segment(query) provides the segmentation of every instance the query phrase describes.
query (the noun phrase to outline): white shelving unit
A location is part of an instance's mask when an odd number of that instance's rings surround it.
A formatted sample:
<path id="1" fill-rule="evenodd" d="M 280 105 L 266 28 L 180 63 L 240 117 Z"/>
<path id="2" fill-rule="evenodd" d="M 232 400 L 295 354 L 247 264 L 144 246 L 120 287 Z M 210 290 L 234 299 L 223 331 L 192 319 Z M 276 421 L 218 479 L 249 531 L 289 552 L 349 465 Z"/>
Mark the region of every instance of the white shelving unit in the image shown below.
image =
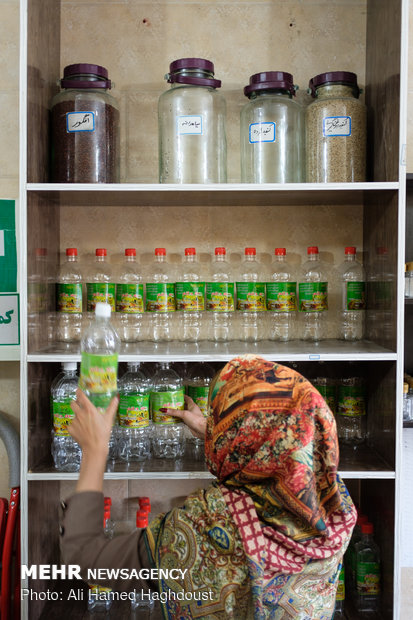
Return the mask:
<path id="1" fill-rule="evenodd" d="M 27 285 L 33 273 L 35 247 L 48 248 L 48 283 L 52 282 L 63 250 L 76 244 L 82 256 L 106 245 L 119 256 L 124 247 L 137 247 L 139 253 L 148 254 L 160 243 L 177 255 L 189 241 L 204 253 L 223 242 L 239 251 L 255 233 L 266 258 L 281 241 L 297 257 L 315 238 L 331 264 L 341 259 L 343 247 L 351 242 L 361 248 L 370 274 L 370 288 L 376 296 L 368 311 L 368 340 L 350 345 L 333 337 L 316 345 L 297 341 L 282 344 L 266 341 L 253 345 L 234 342 L 218 347 L 208 343 L 188 346 L 178 342 L 156 346 L 147 342 L 122 349 L 120 361 L 205 361 L 223 363 L 241 352 L 256 352 L 274 361 L 302 364 L 329 362 L 338 374 L 350 362 L 359 362 L 367 381 L 369 445 L 362 454 L 341 452 L 340 470 L 353 496 L 373 519 L 383 560 L 381 617 L 399 619 L 399 495 L 402 416 L 401 403 L 403 369 L 405 174 L 403 159 L 406 123 L 408 0 L 318 2 L 307 0 L 291 4 L 276 0 L 265 2 L 196 2 L 161 0 L 156 8 L 140 0 L 108 1 L 21 0 L 21 167 L 20 228 L 22 467 L 22 563 L 59 563 L 56 503 L 77 476 L 54 471 L 50 459 L 50 423 L 48 389 L 60 362 L 81 360 L 77 348 L 64 348 L 51 341 L 49 323 L 54 311 L 52 294 L 45 311 L 28 315 Z M 369 183 L 249 185 L 237 182 L 237 141 L 235 128 L 241 103 L 240 93 L 251 73 L 272 68 L 305 73 L 307 79 L 322 71 L 336 69 L 355 70 L 362 75 L 369 118 Z M 230 183 L 223 185 L 158 185 L 146 166 L 156 160 L 156 141 L 149 134 L 147 143 L 139 139 L 146 128 L 156 125 L 155 103 L 169 60 L 194 54 L 207 56 L 213 52 L 218 77 L 218 65 L 228 77 L 234 67 L 228 101 Z M 72 62 L 99 62 L 105 66 L 105 47 L 112 64 L 109 74 L 120 84 L 121 110 L 128 124 L 123 131 L 123 177 L 120 185 L 63 185 L 48 183 L 48 106 L 63 66 Z M 166 508 L 175 483 L 206 482 L 212 477 L 199 463 L 161 464 L 153 461 L 127 471 L 118 464 L 104 475 L 109 488 L 133 493 L 134 484 L 156 480 L 156 492 L 163 500 Z M 121 59 L 117 81 L 115 60 L 126 48 L 143 55 L 138 78 L 130 76 L 135 57 Z M 213 23 L 224 29 L 226 10 L 232 16 L 221 39 L 213 34 L 198 38 L 203 25 Z M 137 43 L 129 27 L 118 41 L 116 29 L 130 10 L 140 39 Z M 378 273 L 376 247 L 387 246 L 389 262 L 387 276 Z M 35 619 L 47 616 L 40 603 L 29 605 L 25 600 L 21 617 Z M 244 42 L 251 30 L 261 27 L 260 37 Z M 315 41 L 312 29 L 316 20 L 323 34 Z M 245 67 L 239 68 L 239 50 L 245 51 Z M 99 33 L 91 27 L 90 41 L 85 24 L 98 25 Z M 377 282 L 386 284 L 377 297 Z M 279 39 L 277 28 L 290 34 Z M 268 67 L 276 59 L 285 66 Z M 269 19 L 275 9 L 280 20 Z M 90 59 L 101 52 L 104 60 Z M 186 37 L 172 36 L 176 29 Z M 139 162 L 133 172 L 129 162 Z M 50 586 L 36 582 L 36 589 Z M 132 129 L 131 119 L 141 126 Z M 147 54 L 153 45 L 153 58 Z"/>

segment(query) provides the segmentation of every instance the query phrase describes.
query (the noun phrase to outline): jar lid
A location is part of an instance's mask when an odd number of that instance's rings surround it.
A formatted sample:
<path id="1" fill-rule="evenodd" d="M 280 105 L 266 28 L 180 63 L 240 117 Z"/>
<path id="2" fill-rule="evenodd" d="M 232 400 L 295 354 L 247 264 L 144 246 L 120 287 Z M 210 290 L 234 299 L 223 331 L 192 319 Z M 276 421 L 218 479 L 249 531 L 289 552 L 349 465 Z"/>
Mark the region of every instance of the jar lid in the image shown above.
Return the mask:
<path id="1" fill-rule="evenodd" d="M 293 77 L 290 73 L 278 71 L 270 71 L 266 72 L 257 73 L 249 77 L 249 85 L 245 86 L 244 91 L 244 95 L 248 97 L 255 91 L 278 90 L 283 90 L 295 97 L 296 88 L 293 83 Z"/>
<path id="2" fill-rule="evenodd" d="M 214 65 L 210 60 L 199 58 L 181 58 L 170 63 L 169 72 L 165 77 L 168 83 L 177 83 L 195 85 L 212 87 L 213 88 L 221 88 L 221 81 L 213 78 L 205 77 L 199 77 L 191 75 L 183 75 L 178 72 L 185 70 L 198 70 L 207 72 L 214 75 Z"/>
<path id="3" fill-rule="evenodd" d="M 105 67 L 93 64 L 83 63 L 79 63 L 66 66 L 63 73 L 63 78 L 61 81 L 61 88 L 78 88 L 80 89 L 91 88 L 111 89 L 111 81 L 108 77 L 108 72 Z M 86 80 L 85 76 L 88 76 Z"/>
<path id="4" fill-rule="evenodd" d="M 309 80 L 309 91 L 312 97 L 316 98 L 316 89 L 319 87 L 327 84 L 336 83 L 347 85 L 353 87 L 353 93 L 356 98 L 359 98 L 360 90 L 357 83 L 357 76 L 355 73 L 343 71 L 333 71 L 319 74 Z"/>

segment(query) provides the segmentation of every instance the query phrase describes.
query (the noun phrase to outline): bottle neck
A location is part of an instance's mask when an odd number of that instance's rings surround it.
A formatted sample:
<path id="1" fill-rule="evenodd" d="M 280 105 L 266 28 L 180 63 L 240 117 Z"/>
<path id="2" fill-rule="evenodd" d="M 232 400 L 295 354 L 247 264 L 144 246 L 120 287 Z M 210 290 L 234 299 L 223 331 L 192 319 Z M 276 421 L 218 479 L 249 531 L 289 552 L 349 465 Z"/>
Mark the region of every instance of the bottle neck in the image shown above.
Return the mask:
<path id="1" fill-rule="evenodd" d="M 186 256 L 185 257 L 185 262 L 188 263 L 192 263 L 192 264 L 196 262 L 196 257 L 193 255 L 188 255 Z"/>
<path id="2" fill-rule="evenodd" d="M 66 257 L 67 262 L 71 262 L 74 263 L 78 261 L 78 257 L 75 255 L 71 255 Z"/>
<path id="3" fill-rule="evenodd" d="M 95 259 L 96 262 L 100 262 L 102 263 L 106 261 L 106 257 L 104 256 L 96 256 Z"/>
<path id="4" fill-rule="evenodd" d="M 125 258 L 125 262 L 128 263 L 136 263 L 136 257 L 134 256 L 126 256 Z"/>
<path id="5" fill-rule="evenodd" d="M 166 262 L 166 258 L 165 255 L 156 255 L 155 258 L 155 262 L 159 263 Z"/>
<path id="6" fill-rule="evenodd" d="M 355 262 L 356 258 L 356 255 L 354 254 L 349 254 L 345 255 L 345 261 L 348 262 Z"/>
<path id="7" fill-rule="evenodd" d="M 319 254 L 308 254 L 308 260 L 311 261 L 319 261 Z"/>
<path id="8" fill-rule="evenodd" d="M 215 255 L 215 262 L 226 262 L 226 255 L 218 254 L 220 255 Z"/>
<path id="9" fill-rule="evenodd" d="M 168 362 L 161 362 L 161 368 L 162 370 L 169 369 L 170 367 L 170 363 Z"/>

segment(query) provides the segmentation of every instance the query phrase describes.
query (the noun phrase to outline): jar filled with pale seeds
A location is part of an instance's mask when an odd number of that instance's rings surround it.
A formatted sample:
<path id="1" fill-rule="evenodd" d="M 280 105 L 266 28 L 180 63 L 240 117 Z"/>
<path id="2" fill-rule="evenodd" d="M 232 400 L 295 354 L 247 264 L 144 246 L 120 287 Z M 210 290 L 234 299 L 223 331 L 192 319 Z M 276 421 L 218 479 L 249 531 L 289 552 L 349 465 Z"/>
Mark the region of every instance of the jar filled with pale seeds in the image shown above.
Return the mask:
<path id="1" fill-rule="evenodd" d="M 362 182 L 366 180 L 366 106 L 359 100 L 360 90 L 357 83 L 356 73 L 337 71 L 317 75 L 309 81 L 309 92 L 315 100 L 306 108 L 306 182 L 328 183 L 333 182 Z"/>

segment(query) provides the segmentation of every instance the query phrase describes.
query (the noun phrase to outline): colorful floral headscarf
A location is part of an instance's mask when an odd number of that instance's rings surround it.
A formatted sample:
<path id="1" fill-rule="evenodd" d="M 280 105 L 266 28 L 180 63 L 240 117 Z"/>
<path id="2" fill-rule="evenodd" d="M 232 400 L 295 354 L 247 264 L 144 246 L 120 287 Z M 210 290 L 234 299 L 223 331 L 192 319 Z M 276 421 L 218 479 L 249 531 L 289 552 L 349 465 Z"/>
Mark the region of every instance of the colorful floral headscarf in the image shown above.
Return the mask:
<path id="1" fill-rule="evenodd" d="M 186 603 L 168 600 L 164 607 L 167 618 L 255 619 L 286 619 L 330 620 L 333 612 L 338 571 L 356 519 L 356 511 L 337 473 L 339 455 L 334 417 L 320 394 L 310 383 L 294 370 L 253 355 L 246 355 L 229 361 L 216 378 L 211 388 L 205 446 L 207 465 L 217 479 L 215 486 L 189 496 L 183 508 L 173 510 L 150 526 L 147 537 L 157 567 L 170 566 L 188 567 L 189 576 L 184 583 L 161 583 L 161 591 L 202 591 L 206 588 L 213 592 L 213 601 Z"/>

